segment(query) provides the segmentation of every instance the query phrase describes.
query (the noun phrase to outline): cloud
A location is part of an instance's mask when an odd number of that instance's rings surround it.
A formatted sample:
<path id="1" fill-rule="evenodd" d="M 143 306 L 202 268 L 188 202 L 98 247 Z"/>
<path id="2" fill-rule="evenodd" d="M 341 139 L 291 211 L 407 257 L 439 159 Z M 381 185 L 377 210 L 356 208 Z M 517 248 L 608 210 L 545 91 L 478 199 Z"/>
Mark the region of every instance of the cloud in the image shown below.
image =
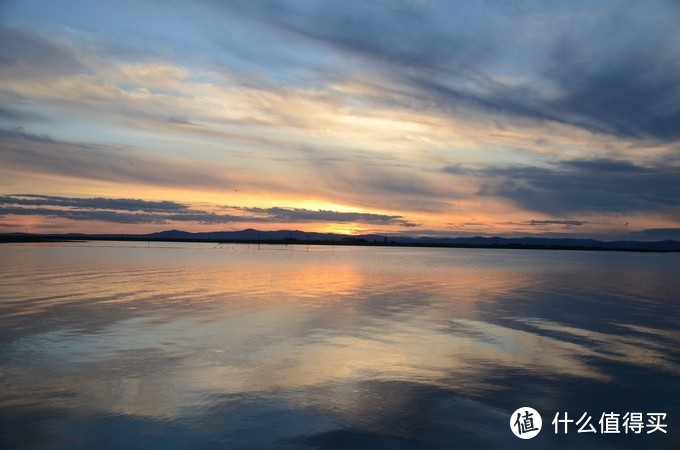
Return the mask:
<path id="1" fill-rule="evenodd" d="M 101 221 L 113 223 L 130 224 L 162 224 L 167 223 L 166 219 L 157 215 L 140 213 L 127 213 L 115 211 L 92 211 L 39 208 L 7 207 L 0 207 L 0 216 L 11 215 L 34 216 L 39 216 L 49 218 L 61 218 L 78 221 Z"/>
<path id="2" fill-rule="evenodd" d="M 338 198 L 342 203 L 401 211 L 445 211 L 448 207 L 447 201 L 457 196 L 449 186 L 442 185 L 426 175 L 416 167 L 401 167 L 396 160 L 390 161 L 377 158 L 367 162 L 347 161 L 329 162 L 322 167 L 313 168 L 316 188 L 329 198 Z"/>
<path id="3" fill-rule="evenodd" d="M 572 220 L 531 220 L 523 223 L 525 224 L 534 226 L 547 225 L 556 225 L 577 226 L 581 226 L 588 223 L 584 221 Z"/>
<path id="4" fill-rule="evenodd" d="M 41 78 L 45 74 L 35 70 L 38 66 L 44 69 L 49 68 L 50 75 L 54 76 L 77 72 L 85 71 L 85 67 L 81 63 L 77 53 L 61 39 L 53 37 L 50 38 L 42 34 L 25 28 L 0 21 L 0 42 L 4 42 L 0 49 L 0 75 L 6 77 Z"/>
<path id="5" fill-rule="evenodd" d="M 610 47 L 607 53 L 605 48 L 598 55 L 591 55 L 579 47 L 584 43 L 582 39 L 564 40 L 556 46 L 547 75 L 560 88 L 560 95 L 555 99 L 546 103 L 545 110 L 577 126 L 625 137 L 653 138 L 665 141 L 673 141 L 680 138 L 680 52 L 677 47 L 677 42 L 668 42 L 662 32 L 648 36 L 641 36 L 637 42 L 626 39 L 628 45 Z M 633 34 L 637 38 L 642 29 Z M 586 64 L 586 60 L 595 61 L 591 64 Z"/>
<path id="6" fill-rule="evenodd" d="M 80 208 L 85 209 L 101 209 L 121 211 L 166 212 L 186 211 L 189 207 L 187 205 L 169 201 L 148 201 L 136 199 L 86 198 L 63 197 L 59 196 L 28 194 L 14 194 L 6 196 L 0 196 L 0 205 L 43 206 Z"/>
<path id="7" fill-rule="evenodd" d="M 665 1 L 654 1 L 620 7 L 619 2 L 600 2 L 596 4 L 531 4 L 514 11 L 494 2 L 435 3 L 336 1 L 321 4 L 297 1 L 269 2 L 209 2 L 226 17 L 242 16 L 268 28 L 268 33 L 301 45 L 321 46 L 350 59 L 344 70 L 375 74 L 399 88 L 404 107 L 426 110 L 437 109 L 451 115 L 473 115 L 481 119 L 488 114 L 567 124 L 595 132 L 631 138 L 673 141 L 680 138 L 680 44 L 676 31 L 678 11 L 669 10 Z"/>
<path id="8" fill-rule="evenodd" d="M 72 30 L 69 39 L 14 25 L 1 24 L 0 70 L 8 71 L 3 78 L 13 85 L 27 77 L 53 80 L 67 98 L 51 99 L 67 106 L 80 102 L 91 110 L 124 111 L 139 121 L 181 125 L 220 115 L 216 110 L 203 111 L 214 94 L 235 108 L 222 108 L 222 119 L 271 126 L 292 126 L 316 129 L 327 111 L 317 107 L 339 108 L 364 103 L 486 121 L 497 116 L 569 124 L 583 129 L 622 137 L 671 141 L 680 139 L 680 41 L 675 30 L 679 13 L 663 0 L 628 4 L 623 8 L 615 1 L 591 3 L 529 3 L 511 8 L 501 2 L 376 2 L 236 1 L 228 2 L 203 1 L 209 6 L 211 23 L 196 7 L 178 6 L 183 15 L 204 19 L 208 35 L 217 42 L 256 42 L 246 53 L 259 61 L 249 74 L 235 62 L 222 72 L 223 90 L 192 78 L 192 72 L 163 60 L 160 55 L 147 54 L 145 62 L 131 61 L 95 39 L 82 39 Z M 344 80 L 371 80 L 371 92 L 345 94 L 337 99 L 331 88 Z M 45 94 L 44 82 L 6 91 L 25 100 Z M 271 64 L 278 57 L 292 57 L 291 64 Z M 211 128 L 195 127 L 194 133 L 207 133 Z M 281 70 L 288 75 L 276 78 Z"/>
<path id="9" fill-rule="evenodd" d="M 637 2 L 507 2 L 490 0 L 466 2 L 329 0 L 171 2 L 180 23 L 187 20 L 187 29 L 163 29 L 163 18 L 150 30 L 135 29 L 136 20 L 121 29 L 117 21 L 106 21 L 98 31 L 75 30 L 51 21 L 0 24 L 0 77 L 0 166 L 9 192 L 58 192 L 24 187 L 56 182 L 59 192 L 80 192 L 101 181 L 99 193 L 150 187 L 187 190 L 181 198 L 207 192 L 225 194 L 221 202 L 236 203 L 247 196 L 263 206 L 262 194 L 282 205 L 309 205 L 310 199 L 391 213 L 386 215 L 286 208 L 264 211 L 204 211 L 191 207 L 173 212 L 149 205 L 105 205 L 102 199 L 50 205 L 36 196 L 4 207 L 76 211 L 80 221 L 106 210 L 111 220 L 225 222 L 279 220 L 329 220 L 414 227 L 408 216 L 427 217 L 429 229 L 476 216 L 493 225 L 550 226 L 580 227 L 578 231 L 605 226 L 591 215 L 625 214 L 632 211 L 657 216 L 647 227 L 673 226 L 678 217 L 678 162 L 673 160 L 680 134 L 680 35 L 676 32 L 679 9 L 661 1 Z M 151 33 L 164 42 L 156 53 L 151 49 Z"/>
<path id="10" fill-rule="evenodd" d="M 232 191 L 237 187 L 242 192 L 303 193 L 375 208 L 440 210 L 444 207 L 440 197 L 447 194 L 433 183 L 411 170 L 390 166 L 387 157 L 371 156 L 370 152 L 348 150 L 336 157 L 335 149 L 291 145 L 281 157 L 289 170 L 284 170 L 275 155 L 262 151 L 251 155 L 237 172 L 221 166 L 219 161 L 188 160 L 161 155 L 154 157 L 134 147 L 120 147 L 58 140 L 46 134 L 35 133 L 19 128 L 0 129 L 0 163 L 5 170 L 39 176 L 47 175 L 127 184 Z M 260 170 L 275 161 L 277 172 L 271 175 Z M 254 161 L 258 161 L 257 167 L 251 167 Z"/>
<path id="11" fill-rule="evenodd" d="M 522 166 L 490 167 L 478 169 L 467 169 L 461 166 L 447 166 L 441 170 L 456 175 L 467 175 L 479 178 L 481 185 L 480 194 L 497 196 L 512 200 L 524 209 L 555 215 L 592 212 L 615 213 L 630 213 L 640 211 L 670 211 L 680 206 L 680 166 L 660 160 L 656 164 L 646 166 L 623 160 L 613 160 L 601 158 L 590 160 L 564 160 L 547 167 Z"/>
<path id="12" fill-rule="evenodd" d="M 22 127 L 15 127 L 10 129 L 0 129 L 0 139 L 5 139 L 22 140 L 34 142 L 56 144 L 57 142 L 55 141 L 46 134 L 40 135 L 28 132 Z M 76 144 L 79 146 L 84 146 L 81 144 Z M 75 145 L 70 143 L 69 143 L 69 145 Z"/>
<path id="13" fill-rule="evenodd" d="M 418 225 L 398 215 L 387 215 L 364 212 L 343 212 L 327 210 L 312 210 L 301 208 L 273 207 L 269 208 L 227 206 L 219 213 L 189 207 L 188 205 L 170 201 L 148 201 L 137 199 L 87 198 L 66 197 L 32 194 L 0 195 L 0 215 L 41 216 L 51 218 L 61 218 L 79 221 L 99 221 L 129 224 L 164 224 L 172 222 L 195 222 L 204 224 L 255 223 L 362 223 L 372 225 L 396 225 L 404 227 L 414 227 Z"/>
<path id="14" fill-rule="evenodd" d="M 161 155 L 154 157 L 134 147 L 118 147 L 79 142 L 62 141 L 45 134 L 31 132 L 20 128 L 0 129 L 0 162 L 5 170 L 37 176 L 47 175 L 128 184 L 233 191 L 236 187 L 241 192 L 268 192 L 311 195 L 370 208 L 400 210 L 442 210 L 446 206 L 443 199 L 451 194 L 409 167 L 393 167 L 398 161 L 366 151 L 291 144 L 279 157 L 264 150 L 242 156 L 244 161 L 237 172 L 221 166 L 220 161 L 204 161 L 200 158 L 189 160 Z M 273 173 L 262 170 L 274 163 L 277 170 Z"/>
<path id="15" fill-rule="evenodd" d="M 235 209 L 258 215 L 263 215 L 273 221 L 290 222 L 323 222 L 346 223 L 354 222 L 370 224 L 397 224 L 404 227 L 415 227 L 417 224 L 404 220 L 402 216 L 396 215 L 388 215 L 360 212 L 342 212 L 326 210 L 312 210 L 300 208 L 283 208 L 279 207 L 267 208 L 232 207 Z"/>
<path id="16" fill-rule="evenodd" d="M 0 106 L 0 120 L 7 120 L 16 122 L 37 121 L 45 121 L 46 119 L 43 115 L 38 113 L 25 111 L 15 108 L 8 107 L 4 106 Z"/>
<path id="17" fill-rule="evenodd" d="M 150 185 L 219 188 L 228 188 L 234 184 L 224 172 L 205 164 L 192 163 L 167 157 L 157 158 L 142 154 L 136 154 L 133 149 L 62 141 L 56 140 L 47 135 L 40 135 L 28 132 L 20 128 L 0 129 L 0 160 L 4 169 L 18 172 L 55 175 L 81 179 Z"/>
<path id="18" fill-rule="evenodd" d="M 633 232 L 629 234 L 635 239 L 650 239 L 669 240 L 673 239 L 680 240 L 680 228 L 651 228 Z"/>

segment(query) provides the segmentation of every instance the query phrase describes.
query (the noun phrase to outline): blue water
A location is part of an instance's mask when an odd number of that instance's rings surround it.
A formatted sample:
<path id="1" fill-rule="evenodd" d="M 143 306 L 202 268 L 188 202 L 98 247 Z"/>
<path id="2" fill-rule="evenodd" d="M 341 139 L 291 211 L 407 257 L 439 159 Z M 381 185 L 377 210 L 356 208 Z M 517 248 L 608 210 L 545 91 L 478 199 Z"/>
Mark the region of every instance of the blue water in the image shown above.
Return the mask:
<path id="1" fill-rule="evenodd" d="M 0 447 L 8 449 L 247 449 L 282 449 L 627 448 L 680 449 L 680 254 L 571 251 L 219 245 L 100 243 L 1 245 L 0 250 Z M 666 432 L 640 433 L 602 433 L 598 421 L 604 412 L 625 413 L 666 413 Z M 513 410 L 529 405 L 542 415 L 543 429 L 529 441 L 516 438 L 508 424 Z M 575 420 L 587 411 L 598 433 L 579 433 L 573 423 L 567 434 L 553 430 L 553 416 L 567 412 Z"/>

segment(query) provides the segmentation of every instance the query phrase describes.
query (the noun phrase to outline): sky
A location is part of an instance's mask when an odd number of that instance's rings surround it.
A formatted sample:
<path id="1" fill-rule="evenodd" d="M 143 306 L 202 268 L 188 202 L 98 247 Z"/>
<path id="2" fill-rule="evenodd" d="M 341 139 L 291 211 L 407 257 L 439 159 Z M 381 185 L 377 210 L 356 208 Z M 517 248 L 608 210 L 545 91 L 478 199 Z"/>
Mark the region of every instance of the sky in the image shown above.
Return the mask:
<path id="1" fill-rule="evenodd" d="M 0 1 L 0 232 L 106 232 L 145 233 L 176 228 L 191 231 L 300 229 L 307 231 L 422 236 L 531 236 L 653 240 L 680 239 L 680 31 L 680 3 L 676 0 L 529 1 L 341 0 L 198 0 Z"/>

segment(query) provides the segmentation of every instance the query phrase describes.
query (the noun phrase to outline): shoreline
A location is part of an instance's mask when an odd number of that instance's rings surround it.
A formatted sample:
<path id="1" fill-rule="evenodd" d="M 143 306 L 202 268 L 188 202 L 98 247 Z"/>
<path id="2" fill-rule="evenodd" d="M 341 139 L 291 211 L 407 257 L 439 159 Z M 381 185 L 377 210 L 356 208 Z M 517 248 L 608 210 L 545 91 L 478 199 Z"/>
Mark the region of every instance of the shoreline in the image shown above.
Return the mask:
<path id="1" fill-rule="evenodd" d="M 328 240 L 268 239 L 223 239 L 167 238 L 132 236 L 77 236 L 49 235 L 6 235 L 0 237 L 0 244 L 7 243 L 39 243 L 101 241 L 122 242 L 157 242 L 235 244 L 282 245 L 350 246 L 373 247 L 400 247 L 423 248 L 462 248 L 515 250 L 519 249 L 534 250 L 565 250 L 655 253 L 679 253 L 679 249 L 620 247 L 568 245 L 534 244 L 513 243 L 505 244 L 490 244 L 492 245 L 461 243 L 413 243 L 389 241 L 385 242 L 355 240 L 339 241 Z"/>

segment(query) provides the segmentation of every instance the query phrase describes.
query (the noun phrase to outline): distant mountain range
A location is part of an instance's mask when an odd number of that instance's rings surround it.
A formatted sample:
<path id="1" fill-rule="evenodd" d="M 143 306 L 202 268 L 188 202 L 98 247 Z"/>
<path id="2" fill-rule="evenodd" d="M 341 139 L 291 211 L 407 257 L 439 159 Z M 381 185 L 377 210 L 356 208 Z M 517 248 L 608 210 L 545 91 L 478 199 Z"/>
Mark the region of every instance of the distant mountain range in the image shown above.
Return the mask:
<path id="1" fill-rule="evenodd" d="M 254 242 L 267 243 L 303 243 L 365 245 L 385 245 L 455 247 L 525 248 L 576 249 L 609 250 L 651 251 L 680 251 L 680 241 L 670 240 L 649 242 L 639 241 L 602 241 L 591 239 L 525 237 L 521 238 L 477 237 L 442 238 L 428 237 L 387 236 L 374 234 L 349 236 L 344 234 L 307 232 L 295 230 L 261 231 L 252 228 L 240 231 L 202 232 L 196 233 L 177 230 L 171 230 L 141 235 L 119 234 L 82 234 L 76 233 L 43 235 L 19 233 L 10 233 L 0 234 L 0 241 L 30 241 L 72 239 L 113 240 L 193 241 Z"/>

